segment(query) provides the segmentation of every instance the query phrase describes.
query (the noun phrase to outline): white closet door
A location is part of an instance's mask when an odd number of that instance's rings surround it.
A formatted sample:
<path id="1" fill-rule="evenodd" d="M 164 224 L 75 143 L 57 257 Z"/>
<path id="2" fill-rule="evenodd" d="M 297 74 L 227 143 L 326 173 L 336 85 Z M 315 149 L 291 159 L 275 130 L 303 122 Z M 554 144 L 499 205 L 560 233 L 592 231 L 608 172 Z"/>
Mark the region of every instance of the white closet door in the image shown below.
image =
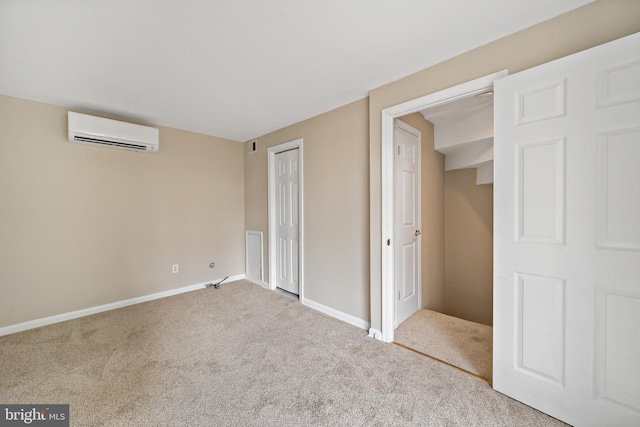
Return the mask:
<path id="1" fill-rule="evenodd" d="M 640 426 L 640 35 L 636 34 L 499 80 L 495 85 L 495 205 L 494 362 L 493 383 L 496 390 L 576 426 Z"/>

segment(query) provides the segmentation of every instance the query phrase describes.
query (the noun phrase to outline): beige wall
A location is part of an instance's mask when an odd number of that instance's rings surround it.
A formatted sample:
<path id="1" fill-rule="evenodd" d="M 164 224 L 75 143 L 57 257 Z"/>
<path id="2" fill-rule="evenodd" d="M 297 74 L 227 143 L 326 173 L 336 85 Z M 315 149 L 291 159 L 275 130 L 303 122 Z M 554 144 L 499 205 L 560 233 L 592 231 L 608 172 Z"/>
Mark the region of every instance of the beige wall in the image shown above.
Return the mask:
<path id="1" fill-rule="evenodd" d="M 67 109 L 0 95 L 0 261 L 0 327 L 208 281 L 216 278 L 244 273 L 243 143 L 167 128 L 160 127 L 160 149 L 158 154 L 149 154 L 67 143 Z M 170 266 L 179 263 L 180 272 L 172 275 Z M 208 268 L 211 261 L 216 261 L 215 271 Z"/>
<path id="2" fill-rule="evenodd" d="M 404 78 L 371 91 L 369 99 L 369 132 L 370 136 L 369 163 L 370 185 L 370 233 L 371 327 L 381 330 L 381 250 L 382 246 L 381 219 L 381 110 L 500 70 L 508 69 L 510 74 L 640 31 L 640 2 L 633 0 L 600 0 L 583 7 L 458 56 Z"/>
<path id="3" fill-rule="evenodd" d="M 0 274 L 0 326 L 166 290 L 244 272 L 244 228 L 267 232 L 266 147 L 302 137 L 305 142 L 305 297 L 381 327 L 380 268 L 381 235 L 380 120 L 382 109 L 504 69 L 513 73 L 640 31 L 640 2 L 633 0 L 599 0 L 589 5 L 461 55 L 370 92 L 370 97 L 259 138 L 257 153 L 243 155 L 243 145 L 216 138 L 161 127 L 161 153 L 154 155 L 66 144 L 66 109 L 7 97 L 0 97 L 0 258 L 4 262 Z M 172 263 L 179 263 L 182 271 L 175 276 L 169 272 Z M 214 273 L 207 267 L 211 259 L 217 263 Z"/>
<path id="4" fill-rule="evenodd" d="M 369 258 L 368 147 L 368 100 L 365 98 L 332 111 L 258 138 L 257 151 L 245 154 L 245 183 L 246 229 L 264 232 L 265 282 L 268 277 L 267 152 L 267 148 L 300 138 L 304 139 L 304 278 L 304 297 L 365 321 L 369 319 Z"/>
<path id="5" fill-rule="evenodd" d="M 464 319 L 492 326 L 493 264 L 493 185 L 476 185 L 476 169 L 462 169 L 444 172 L 445 247 L 445 282 L 445 306 L 444 313 Z"/>
<path id="6" fill-rule="evenodd" d="M 444 199 L 444 155 L 434 150 L 434 126 L 419 113 L 415 113 L 399 119 L 421 132 L 421 172 L 422 252 L 421 264 L 422 268 L 422 307 L 435 311 L 444 312 L 445 308 L 445 218 Z"/>

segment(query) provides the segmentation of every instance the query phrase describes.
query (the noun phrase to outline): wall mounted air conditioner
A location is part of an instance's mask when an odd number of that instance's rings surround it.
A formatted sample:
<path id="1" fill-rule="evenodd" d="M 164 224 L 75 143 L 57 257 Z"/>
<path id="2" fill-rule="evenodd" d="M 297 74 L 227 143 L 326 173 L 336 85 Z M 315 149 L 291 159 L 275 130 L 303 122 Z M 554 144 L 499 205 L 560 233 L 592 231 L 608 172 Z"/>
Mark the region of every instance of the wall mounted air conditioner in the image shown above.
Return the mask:
<path id="1" fill-rule="evenodd" d="M 150 153 L 157 153 L 159 145 L 159 133 L 158 129 L 134 124 L 77 113 L 68 111 L 68 141 L 72 143 L 77 143 L 110 147 Z"/>

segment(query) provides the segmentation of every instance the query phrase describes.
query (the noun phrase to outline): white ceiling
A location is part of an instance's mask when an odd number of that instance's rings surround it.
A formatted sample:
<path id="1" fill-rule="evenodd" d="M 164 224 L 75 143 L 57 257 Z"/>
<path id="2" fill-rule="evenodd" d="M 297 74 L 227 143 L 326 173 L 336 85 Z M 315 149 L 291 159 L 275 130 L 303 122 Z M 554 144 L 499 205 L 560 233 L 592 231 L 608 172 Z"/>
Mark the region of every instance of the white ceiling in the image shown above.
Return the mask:
<path id="1" fill-rule="evenodd" d="M 364 97 L 371 90 L 463 52 L 585 4 L 592 0 L 321 0 L 226 0 L 0 0 L 0 93 L 13 96 L 119 116 L 123 118 L 245 141 Z"/>

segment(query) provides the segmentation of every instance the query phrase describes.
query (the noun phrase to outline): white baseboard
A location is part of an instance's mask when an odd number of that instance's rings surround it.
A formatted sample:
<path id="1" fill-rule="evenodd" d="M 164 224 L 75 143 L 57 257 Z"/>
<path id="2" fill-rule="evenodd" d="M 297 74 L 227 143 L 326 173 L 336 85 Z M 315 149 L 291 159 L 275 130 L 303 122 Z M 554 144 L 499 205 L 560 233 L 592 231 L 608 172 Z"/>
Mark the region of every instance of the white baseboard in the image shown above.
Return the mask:
<path id="1" fill-rule="evenodd" d="M 7 335 L 52 324 L 74 319 L 124 307 L 189 292 L 204 288 L 206 284 L 218 282 L 223 279 L 221 279 L 174 289 L 120 301 L 61 314 L 33 320 L 0 328 L 0 336 Z M 225 282 L 227 283 L 245 279 L 245 274 L 230 276 Z"/>
<path id="2" fill-rule="evenodd" d="M 369 330 L 369 322 L 351 315 L 332 308 L 306 298 L 303 299 L 302 304 L 328 315 L 365 330 Z"/>
<path id="3" fill-rule="evenodd" d="M 377 340 L 382 341 L 382 335 L 381 331 L 370 327 L 368 336 Z"/>

